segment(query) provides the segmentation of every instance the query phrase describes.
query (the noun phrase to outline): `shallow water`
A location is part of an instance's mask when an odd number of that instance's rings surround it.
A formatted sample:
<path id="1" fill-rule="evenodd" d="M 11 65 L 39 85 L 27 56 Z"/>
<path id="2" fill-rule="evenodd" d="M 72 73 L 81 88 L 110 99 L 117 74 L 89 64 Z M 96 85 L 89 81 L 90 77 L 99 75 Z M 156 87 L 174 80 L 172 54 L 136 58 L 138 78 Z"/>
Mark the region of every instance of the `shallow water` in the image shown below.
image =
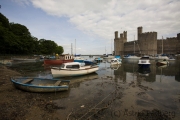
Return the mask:
<path id="1" fill-rule="evenodd" d="M 70 119 L 88 119 L 86 118 L 95 119 L 112 119 L 116 120 L 121 119 L 133 119 L 151 117 L 160 117 L 161 120 L 163 115 L 167 118 L 177 119 L 180 118 L 180 61 L 178 60 L 174 61 L 170 61 L 169 66 L 157 67 L 155 60 L 151 60 L 151 65 L 149 70 L 143 71 L 138 68 L 138 60 L 123 60 L 123 63 L 118 67 L 110 67 L 110 60 L 105 60 L 99 64 L 99 70 L 95 73 L 87 75 L 76 77 L 72 77 L 60 78 L 71 80 L 70 90 L 68 91 L 57 93 L 43 94 L 47 97 L 50 98 L 59 106 L 65 109 L 58 109 L 55 115 L 57 118 L 66 119 L 67 117 Z M 44 69 L 42 65 L 40 71 L 26 72 L 26 76 L 42 77 L 47 78 L 53 78 L 49 69 Z M 96 57 L 90 58 L 87 56 L 81 56 L 92 61 Z M 140 114 L 143 110 L 148 110 L 150 111 L 145 111 L 145 115 Z M 157 109 L 159 112 L 152 112 L 153 109 Z"/>

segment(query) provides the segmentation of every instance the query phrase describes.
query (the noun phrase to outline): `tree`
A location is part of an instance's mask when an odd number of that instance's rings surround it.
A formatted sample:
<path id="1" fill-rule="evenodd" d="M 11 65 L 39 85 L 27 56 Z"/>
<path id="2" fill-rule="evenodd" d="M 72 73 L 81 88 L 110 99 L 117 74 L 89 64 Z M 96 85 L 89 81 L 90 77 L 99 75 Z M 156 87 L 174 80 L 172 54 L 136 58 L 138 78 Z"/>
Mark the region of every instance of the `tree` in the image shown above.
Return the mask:
<path id="1" fill-rule="evenodd" d="M 56 51 L 56 53 L 60 55 L 61 54 L 65 51 L 64 50 L 62 46 L 57 46 Z"/>

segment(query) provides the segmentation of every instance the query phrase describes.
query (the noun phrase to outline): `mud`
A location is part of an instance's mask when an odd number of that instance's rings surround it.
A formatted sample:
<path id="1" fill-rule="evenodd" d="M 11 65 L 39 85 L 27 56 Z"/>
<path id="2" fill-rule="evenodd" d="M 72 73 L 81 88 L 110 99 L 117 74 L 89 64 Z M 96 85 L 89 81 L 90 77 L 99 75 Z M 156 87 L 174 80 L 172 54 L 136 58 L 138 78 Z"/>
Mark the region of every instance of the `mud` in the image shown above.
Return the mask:
<path id="1" fill-rule="evenodd" d="M 86 78 L 77 82 L 72 82 L 70 90 L 65 92 L 54 93 L 54 97 L 52 94 L 34 93 L 27 92 L 20 90 L 16 89 L 11 83 L 10 78 L 14 76 L 22 76 L 26 73 L 35 71 L 33 67 L 31 67 L 30 72 L 26 67 L 22 65 L 20 70 L 17 66 L 11 67 L 0 66 L 0 112 L 0 119 L 5 120 L 21 120 L 25 119 L 30 120 L 77 120 L 111 120 L 109 119 L 117 120 L 121 119 L 132 120 L 168 120 L 173 119 L 173 111 L 171 115 L 153 106 L 148 108 L 144 107 L 138 108 L 137 104 L 135 104 L 135 101 L 143 99 L 145 101 L 153 101 L 153 99 L 148 93 L 149 91 L 153 91 L 154 89 L 148 86 L 138 84 L 138 82 L 133 81 L 125 83 L 121 81 L 119 82 L 114 82 L 112 76 L 107 76 L 90 78 Z M 76 100 L 78 99 L 83 99 L 80 101 Z M 72 91 L 71 95 L 69 92 Z M 37 70 L 41 70 L 40 68 Z M 81 88 L 77 87 L 81 86 Z"/>

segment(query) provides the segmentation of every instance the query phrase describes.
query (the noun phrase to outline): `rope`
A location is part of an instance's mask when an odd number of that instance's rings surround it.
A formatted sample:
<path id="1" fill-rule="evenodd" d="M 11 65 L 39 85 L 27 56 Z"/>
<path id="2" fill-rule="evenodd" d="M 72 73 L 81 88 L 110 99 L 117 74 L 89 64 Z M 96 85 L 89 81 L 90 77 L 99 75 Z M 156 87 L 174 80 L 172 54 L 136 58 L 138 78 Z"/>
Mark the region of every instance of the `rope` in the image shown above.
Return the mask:
<path id="1" fill-rule="evenodd" d="M 86 115 L 92 110 L 95 108 L 97 107 L 95 106 L 97 106 L 102 102 L 110 95 L 112 94 L 110 93 L 106 96 L 106 97 L 97 104 L 86 113 L 77 120 L 80 120 L 81 119 Z M 112 93 L 114 93 L 116 91 L 115 89 Z"/>

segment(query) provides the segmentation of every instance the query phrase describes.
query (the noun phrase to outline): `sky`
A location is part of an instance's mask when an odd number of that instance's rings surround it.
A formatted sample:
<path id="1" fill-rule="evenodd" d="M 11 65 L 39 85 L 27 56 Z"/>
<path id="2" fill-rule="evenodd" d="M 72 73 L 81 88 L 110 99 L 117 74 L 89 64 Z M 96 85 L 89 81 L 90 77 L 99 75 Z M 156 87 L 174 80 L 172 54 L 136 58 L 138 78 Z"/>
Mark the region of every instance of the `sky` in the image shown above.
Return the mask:
<path id="1" fill-rule="evenodd" d="M 0 6 L 1 4 L 0 12 L 8 18 L 10 22 L 18 23 L 27 27 L 30 31 L 31 35 L 40 39 L 52 40 L 53 41 L 64 48 L 64 54 L 71 54 L 94 55 L 111 54 L 114 49 L 114 32 L 118 30 L 118 36 L 125 31 L 127 31 L 127 41 L 137 40 L 137 27 L 143 26 L 143 32 L 152 32 L 154 31 L 158 33 L 158 39 L 169 37 L 177 37 L 177 34 L 180 33 L 180 0 L 0 0 Z"/>

